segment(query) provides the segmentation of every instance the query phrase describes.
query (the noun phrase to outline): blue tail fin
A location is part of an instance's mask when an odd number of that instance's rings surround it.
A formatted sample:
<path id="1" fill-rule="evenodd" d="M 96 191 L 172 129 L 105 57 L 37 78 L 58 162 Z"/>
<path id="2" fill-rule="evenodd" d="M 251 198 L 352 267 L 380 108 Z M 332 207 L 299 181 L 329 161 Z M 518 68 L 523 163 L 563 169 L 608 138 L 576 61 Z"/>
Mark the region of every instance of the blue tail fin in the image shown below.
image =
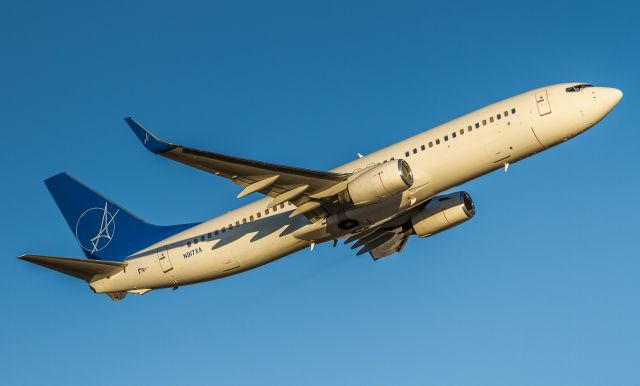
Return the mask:
<path id="1" fill-rule="evenodd" d="M 87 257 L 93 259 L 116 261 L 122 261 L 127 257 L 157 242 L 198 224 L 188 224 L 168 226 L 158 226 L 149 224 L 113 202 L 84 185 L 66 173 L 61 173 L 45 180 L 46 185 L 84 252 Z"/>

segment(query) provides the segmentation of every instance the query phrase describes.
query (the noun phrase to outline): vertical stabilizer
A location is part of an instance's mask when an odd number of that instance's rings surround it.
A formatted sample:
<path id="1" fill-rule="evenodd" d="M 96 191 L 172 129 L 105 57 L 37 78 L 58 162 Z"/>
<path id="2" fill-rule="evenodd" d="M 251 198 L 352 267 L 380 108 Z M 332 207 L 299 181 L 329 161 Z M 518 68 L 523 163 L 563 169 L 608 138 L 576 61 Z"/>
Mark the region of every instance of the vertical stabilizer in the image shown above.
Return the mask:
<path id="1" fill-rule="evenodd" d="M 151 225 L 107 198 L 94 191 L 66 173 L 61 173 L 47 179 L 45 183 L 84 253 L 88 258 L 101 260 L 120 261 L 133 254 L 155 243 L 191 227 L 197 224 L 189 224 L 166 226 Z"/>

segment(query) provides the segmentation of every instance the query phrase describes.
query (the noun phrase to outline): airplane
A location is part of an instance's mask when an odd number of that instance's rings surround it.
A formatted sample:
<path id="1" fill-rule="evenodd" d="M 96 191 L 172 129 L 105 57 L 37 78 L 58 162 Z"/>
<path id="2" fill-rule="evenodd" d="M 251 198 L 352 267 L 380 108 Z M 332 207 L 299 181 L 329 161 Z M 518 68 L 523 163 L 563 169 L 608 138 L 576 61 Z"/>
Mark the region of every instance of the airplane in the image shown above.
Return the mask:
<path id="1" fill-rule="evenodd" d="M 142 295 L 152 290 L 178 287 L 221 278 L 249 270 L 317 244 L 342 240 L 360 255 L 367 253 L 375 260 L 400 252 L 412 236 L 429 237 L 461 224 L 475 216 L 475 205 L 469 193 L 464 191 L 449 193 L 455 187 L 498 169 L 508 170 L 509 165 L 562 143 L 586 131 L 605 117 L 621 100 L 623 94 L 619 89 L 574 82 L 543 87 L 497 102 L 365 156 L 358 154 L 358 158 L 331 171 L 312 170 L 240 158 L 179 145 L 162 140 L 132 118 L 124 120 L 146 149 L 152 153 L 230 180 L 241 187 L 238 198 L 253 194 L 267 196 L 245 206 L 204 222 L 165 226 L 152 225 L 63 172 L 48 178 L 45 183 L 87 259 L 25 254 L 18 258 L 85 280 L 95 293 L 106 294 L 113 300 L 121 300 L 129 293 Z"/>

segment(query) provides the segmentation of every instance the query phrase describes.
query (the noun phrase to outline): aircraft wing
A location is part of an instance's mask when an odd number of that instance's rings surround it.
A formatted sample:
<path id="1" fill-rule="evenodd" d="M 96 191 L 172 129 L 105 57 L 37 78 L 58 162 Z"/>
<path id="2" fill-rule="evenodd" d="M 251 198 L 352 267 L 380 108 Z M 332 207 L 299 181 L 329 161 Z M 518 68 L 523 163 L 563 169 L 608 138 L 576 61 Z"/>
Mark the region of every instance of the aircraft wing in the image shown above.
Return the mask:
<path id="1" fill-rule="evenodd" d="M 346 181 L 350 175 L 292 167 L 251 160 L 217 153 L 200 150 L 170 143 L 160 139 L 133 119 L 129 117 L 124 119 L 145 147 L 151 152 L 173 160 L 228 179 L 244 188 L 238 195 L 238 198 L 257 192 L 274 198 L 268 206 L 272 207 L 288 201 L 292 202 L 298 207 L 291 215 L 305 214 L 310 219 L 325 217 L 329 214 L 339 210 L 329 198 L 343 190 L 346 186 Z"/>
<path id="2" fill-rule="evenodd" d="M 369 252 L 372 258 L 376 260 L 401 251 L 409 240 L 410 235 L 408 231 L 400 226 L 390 229 L 382 225 L 365 231 L 354 234 L 345 240 L 345 245 L 354 241 L 356 242 L 350 248 L 355 249 L 361 247 L 357 254 L 360 255 Z"/>

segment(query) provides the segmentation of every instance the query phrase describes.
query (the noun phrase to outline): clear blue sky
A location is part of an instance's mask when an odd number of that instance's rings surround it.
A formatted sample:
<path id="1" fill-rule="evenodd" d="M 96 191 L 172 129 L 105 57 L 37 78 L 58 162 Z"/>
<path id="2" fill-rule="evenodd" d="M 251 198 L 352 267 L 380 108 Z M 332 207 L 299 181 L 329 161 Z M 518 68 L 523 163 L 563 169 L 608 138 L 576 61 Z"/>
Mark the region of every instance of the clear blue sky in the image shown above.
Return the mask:
<path id="1" fill-rule="evenodd" d="M 247 2 L 75 1 L 16 1 L 0 6 L 0 114 L 2 178 L 1 263 L 0 367 L 4 384 L 110 385 L 114 384 L 335 385 L 636 385 L 640 383 L 640 262 L 637 241 L 640 183 L 638 179 L 639 10 L 633 2 L 353 2 L 337 1 Z M 160 225 L 208 219 L 250 201 L 234 199 L 239 190 L 232 183 L 146 153 L 121 119 L 130 114 L 166 139 L 192 146 L 272 162 L 326 170 L 482 106 L 535 87 L 566 81 L 582 81 L 621 88 L 626 96 L 610 116 L 588 133 L 555 149 L 465 185 L 477 202 L 478 214 L 472 222 L 430 239 L 412 239 L 403 253 L 375 262 L 342 246 L 322 245 L 238 276 L 181 289 L 130 297 L 118 303 L 94 294 L 80 281 L 15 259 L 26 252 L 78 257 L 82 254 L 42 181 L 65 170 L 149 221 Z"/>

